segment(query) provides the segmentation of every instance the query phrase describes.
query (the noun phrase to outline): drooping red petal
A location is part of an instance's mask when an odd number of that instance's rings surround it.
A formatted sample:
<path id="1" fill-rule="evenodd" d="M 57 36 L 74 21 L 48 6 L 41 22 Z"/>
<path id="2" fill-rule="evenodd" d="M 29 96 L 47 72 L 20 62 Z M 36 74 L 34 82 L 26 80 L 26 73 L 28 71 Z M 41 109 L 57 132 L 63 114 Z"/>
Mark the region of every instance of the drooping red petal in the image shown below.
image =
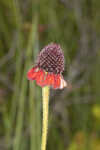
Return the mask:
<path id="1" fill-rule="evenodd" d="M 36 80 L 37 84 L 41 86 L 41 87 L 46 86 L 50 86 L 54 87 L 55 79 L 55 74 L 51 73 L 53 74 L 49 73 L 47 73 L 42 70 L 39 70 L 37 75 Z"/>
<path id="2" fill-rule="evenodd" d="M 46 74 L 43 70 L 39 70 L 37 74 L 36 81 L 38 85 L 42 87 L 45 86 L 46 86 L 45 77 L 46 79 Z"/>
<path id="3" fill-rule="evenodd" d="M 27 78 L 30 80 L 35 80 L 38 72 L 38 67 L 33 67 L 35 68 L 30 69 L 27 74 Z"/>
<path id="4" fill-rule="evenodd" d="M 53 74 L 49 73 L 48 73 L 45 80 L 46 85 L 51 86 L 55 89 L 60 88 L 60 86 L 61 80 L 59 79 L 61 79 L 60 76 L 61 75 L 57 75 L 52 73 Z"/>
<path id="5" fill-rule="evenodd" d="M 59 89 L 57 88 L 61 89 L 67 86 L 67 83 L 60 74 L 48 73 L 47 74 L 44 70 L 37 68 L 39 67 L 35 67 L 31 69 L 30 69 L 27 74 L 27 78 L 30 80 L 36 80 L 37 84 L 42 87 L 47 86 L 51 86 L 55 89 Z"/>
<path id="6" fill-rule="evenodd" d="M 61 79 L 60 75 L 55 75 L 55 79 L 53 87 L 55 89 L 60 88 L 61 80 Z"/>
<path id="7" fill-rule="evenodd" d="M 48 73 L 46 77 L 47 86 L 48 85 L 53 86 L 54 84 L 54 76 L 56 76 L 52 73 L 53 74 L 49 73 Z"/>

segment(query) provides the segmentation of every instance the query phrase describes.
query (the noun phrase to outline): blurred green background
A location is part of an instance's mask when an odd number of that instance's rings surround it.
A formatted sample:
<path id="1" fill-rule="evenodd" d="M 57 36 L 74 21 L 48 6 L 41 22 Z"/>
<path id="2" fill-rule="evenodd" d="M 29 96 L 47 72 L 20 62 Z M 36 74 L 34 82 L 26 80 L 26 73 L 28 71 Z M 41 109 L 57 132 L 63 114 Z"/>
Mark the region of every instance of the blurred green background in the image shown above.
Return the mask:
<path id="1" fill-rule="evenodd" d="M 27 72 L 33 65 L 40 50 L 46 45 L 52 42 L 55 42 L 60 44 L 64 52 L 65 58 L 65 70 L 63 74 L 65 79 L 71 83 L 72 89 L 54 90 L 51 89 L 50 100 L 50 108 L 47 150 L 100 150 L 100 0 L 28 0 L 0 0 L 0 150 L 40 150 L 41 140 L 42 107 L 41 100 L 41 88 L 36 85 L 35 82 L 29 82 L 26 76 Z"/>

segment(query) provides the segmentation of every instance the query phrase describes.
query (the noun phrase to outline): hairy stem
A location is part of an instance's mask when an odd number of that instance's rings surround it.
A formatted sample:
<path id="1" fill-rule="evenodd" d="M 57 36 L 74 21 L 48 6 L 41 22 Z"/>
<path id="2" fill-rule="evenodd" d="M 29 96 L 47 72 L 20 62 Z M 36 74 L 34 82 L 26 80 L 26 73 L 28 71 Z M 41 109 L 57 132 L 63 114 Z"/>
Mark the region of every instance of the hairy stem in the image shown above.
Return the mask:
<path id="1" fill-rule="evenodd" d="M 42 132 L 42 137 L 41 150 L 46 150 L 47 137 L 48 123 L 48 117 L 49 103 L 49 90 L 50 90 L 48 86 L 44 87 L 43 86 L 42 91 L 43 105 L 43 119 Z"/>

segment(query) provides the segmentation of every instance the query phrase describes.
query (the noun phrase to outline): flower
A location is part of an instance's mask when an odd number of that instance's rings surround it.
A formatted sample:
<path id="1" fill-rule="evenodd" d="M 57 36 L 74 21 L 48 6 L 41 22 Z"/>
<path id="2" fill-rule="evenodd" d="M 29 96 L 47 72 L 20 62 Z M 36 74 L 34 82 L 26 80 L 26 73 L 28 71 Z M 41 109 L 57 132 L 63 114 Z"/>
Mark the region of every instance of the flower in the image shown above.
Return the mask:
<path id="1" fill-rule="evenodd" d="M 67 82 L 63 79 L 62 73 L 64 70 L 64 56 L 61 48 L 60 45 L 53 43 L 52 43 L 48 45 L 43 48 L 40 53 L 37 60 L 36 64 L 33 68 L 29 70 L 27 74 L 27 78 L 30 80 L 36 80 L 36 82 L 39 86 L 43 87 L 46 86 L 50 86 L 54 88 L 55 89 L 61 89 L 67 86 Z"/>

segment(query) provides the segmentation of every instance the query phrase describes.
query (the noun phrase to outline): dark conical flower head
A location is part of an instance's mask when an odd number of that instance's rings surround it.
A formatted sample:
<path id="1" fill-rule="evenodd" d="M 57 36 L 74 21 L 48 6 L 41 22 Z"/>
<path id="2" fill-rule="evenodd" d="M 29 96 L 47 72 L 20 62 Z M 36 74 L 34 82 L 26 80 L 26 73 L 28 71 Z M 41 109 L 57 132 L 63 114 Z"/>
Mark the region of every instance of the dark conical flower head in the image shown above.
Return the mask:
<path id="1" fill-rule="evenodd" d="M 47 86 L 51 86 L 55 89 L 59 88 L 61 89 L 65 87 L 66 85 L 67 87 L 67 83 L 63 78 L 62 73 L 64 70 L 64 56 L 61 48 L 60 45 L 53 43 L 52 43 L 48 45 L 43 48 L 38 56 L 37 61 L 35 67 L 34 67 L 31 69 L 29 71 L 27 75 L 28 79 L 31 80 L 36 80 L 37 84 L 41 86 L 42 87 Z"/>
<path id="2" fill-rule="evenodd" d="M 37 64 L 39 68 L 43 69 L 47 72 L 53 73 L 55 74 L 59 74 L 63 72 L 64 70 L 64 56 L 62 51 L 60 47 L 60 45 L 54 44 L 49 44 L 49 45 L 43 48 L 38 57 Z"/>

